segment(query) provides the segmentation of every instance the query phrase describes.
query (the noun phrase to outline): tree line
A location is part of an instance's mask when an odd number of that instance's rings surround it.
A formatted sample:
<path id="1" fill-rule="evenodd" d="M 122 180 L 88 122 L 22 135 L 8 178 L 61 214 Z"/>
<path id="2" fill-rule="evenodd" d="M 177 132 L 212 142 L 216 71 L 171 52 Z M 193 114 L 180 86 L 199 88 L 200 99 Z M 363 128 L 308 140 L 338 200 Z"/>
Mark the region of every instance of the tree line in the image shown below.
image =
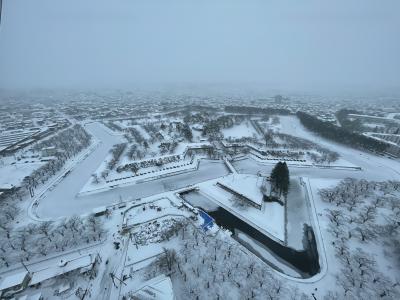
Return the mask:
<path id="1" fill-rule="evenodd" d="M 105 237 L 106 232 L 101 221 L 92 215 L 86 218 L 76 216 L 56 222 L 47 221 L 39 223 L 35 223 L 15 228 L 8 222 L 1 222 L 0 227 L 0 268 L 8 267 L 13 265 L 22 261 L 28 262 L 36 258 L 44 257 L 50 254 L 61 252 L 87 244 L 97 242 Z"/>
<path id="2" fill-rule="evenodd" d="M 309 114 L 299 111 L 296 114 L 299 119 L 304 126 L 308 129 L 315 132 L 324 137 L 346 145 L 348 146 L 365 149 L 372 151 L 379 152 L 383 152 L 387 149 L 388 145 L 385 143 L 363 135 L 353 132 L 341 127 L 339 127 L 330 123 L 322 121 L 315 117 Z"/>
<path id="3" fill-rule="evenodd" d="M 55 157 L 47 162 L 42 166 L 32 172 L 30 176 L 25 177 L 22 182 L 22 186 L 31 191 L 40 184 L 44 184 L 50 177 L 55 175 L 57 171 L 61 170 L 67 160 L 76 155 L 81 151 L 89 146 L 91 139 L 91 137 L 81 125 L 76 124 L 72 127 L 67 129 L 48 139 L 38 143 L 33 146 L 33 151 L 40 151 L 44 148 L 54 146 L 56 149 Z"/>
<path id="4" fill-rule="evenodd" d="M 213 236 L 207 235 L 201 232 L 190 223 L 186 222 L 182 227 L 178 228 L 176 240 L 180 245 L 175 249 L 165 249 L 162 255 L 139 273 L 131 274 L 148 280 L 160 274 L 166 274 L 170 276 L 173 282 L 177 282 L 175 291 L 185 299 L 214 299 L 219 300 L 228 299 L 297 299 L 301 300 L 312 299 L 297 289 L 292 284 L 285 282 L 266 265 L 253 255 L 244 250 L 238 243 L 230 238 L 226 233 Z M 135 299 L 133 294 L 127 293 L 124 299 Z"/>
<path id="5" fill-rule="evenodd" d="M 291 114 L 290 110 L 281 108 L 269 108 L 271 107 L 265 108 L 256 107 L 250 106 L 225 106 L 224 111 L 230 113 L 253 114 L 262 114 L 273 115 L 271 114 L 287 115 Z"/>

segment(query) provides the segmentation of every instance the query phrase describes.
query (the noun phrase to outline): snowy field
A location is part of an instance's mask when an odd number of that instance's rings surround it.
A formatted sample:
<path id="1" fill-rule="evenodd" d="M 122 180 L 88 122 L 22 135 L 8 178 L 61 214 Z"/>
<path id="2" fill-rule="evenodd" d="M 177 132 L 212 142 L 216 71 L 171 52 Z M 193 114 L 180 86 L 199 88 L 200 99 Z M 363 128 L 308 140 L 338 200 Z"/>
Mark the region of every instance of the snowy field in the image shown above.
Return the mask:
<path id="1" fill-rule="evenodd" d="M 242 195 L 248 199 L 259 205 L 262 205 L 264 196 L 261 190 L 261 186 L 264 179 L 258 176 L 237 174 L 232 174 L 222 178 L 217 182 L 237 193 Z"/>
<path id="2" fill-rule="evenodd" d="M 246 122 L 243 122 L 239 125 L 234 125 L 234 126 L 230 128 L 226 128 L 222 129 L 222 132 L 224 136 L 224 138 L 237 138 L 248 137 L 259 136 L 258 134 L 252 125 L 249 121 L 244 121 Z"/>
<path id="3" fill-rule="evenodd" d="M 11 165 L 10 164 L 0 165 L 0 185 L 9 184 L 16 186 L 20 185 L 20 184 L 24 178 L 25 177 L 30 175 L 33 171 L 37 169 L 45 163 L 39 163 L 35 162 L 37 163 L 18 163 Z"/>

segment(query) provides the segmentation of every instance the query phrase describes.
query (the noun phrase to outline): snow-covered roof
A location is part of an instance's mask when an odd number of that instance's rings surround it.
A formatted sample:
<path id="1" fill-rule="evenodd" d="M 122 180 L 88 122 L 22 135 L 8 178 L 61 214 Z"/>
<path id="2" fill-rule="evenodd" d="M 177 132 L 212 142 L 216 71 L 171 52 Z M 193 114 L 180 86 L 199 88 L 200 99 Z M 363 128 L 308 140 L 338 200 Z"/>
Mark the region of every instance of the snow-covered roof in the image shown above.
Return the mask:
<path id="1" fill-rule="evenodd" d="M 21 271 L 23 272 L 16 273 L 3 278 L 0 283 L 0 290 L 8 289 L 9 288 L 22 284 L 26 277 L 29 273 L 26 271 Z"/>
<path id="2" fill-rule="evenodd" d="M 169 300 L 175 300 L 174 295 L 172 283 L 169 277 L 164 275 L 160 275 L 144 283 L 143 287 L 135 292 L 133 296 L 135 296 L 140 299 Z"/>
<path id="3" fill-rule="evenodd" d="M 8 190 L 13 188 L 14 186 L 14 185 L 7 183 L 2 184 L 0 186 L 0 190 Z"/>
<path id="4" fill-rule="evenodd" d="M 61 275 L 80 268 L 88 267 L 94 262 L 94 258 L 90 255 L 85 255 L 67 262 L 61 266 L 56 264 L 45 269 L 40 270 L 33 273 L 32 278 L 30 285 L 34 285 L 45 280 Z"/>

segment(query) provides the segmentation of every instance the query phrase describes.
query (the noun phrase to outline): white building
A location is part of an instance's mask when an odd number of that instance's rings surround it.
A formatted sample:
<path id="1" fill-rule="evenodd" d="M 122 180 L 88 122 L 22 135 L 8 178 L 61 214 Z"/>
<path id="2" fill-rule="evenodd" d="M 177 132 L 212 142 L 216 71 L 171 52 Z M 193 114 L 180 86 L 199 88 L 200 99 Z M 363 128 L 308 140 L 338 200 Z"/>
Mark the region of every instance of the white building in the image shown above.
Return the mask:
<path id="1" fill-rule="evenodd" d="M 162 275 L 155 277 L 144 283 L 140 289 L 136 290 L 132 296 L 133 299 L 150 300 L 175 300 L 172 283 L 169 277 Z"/>

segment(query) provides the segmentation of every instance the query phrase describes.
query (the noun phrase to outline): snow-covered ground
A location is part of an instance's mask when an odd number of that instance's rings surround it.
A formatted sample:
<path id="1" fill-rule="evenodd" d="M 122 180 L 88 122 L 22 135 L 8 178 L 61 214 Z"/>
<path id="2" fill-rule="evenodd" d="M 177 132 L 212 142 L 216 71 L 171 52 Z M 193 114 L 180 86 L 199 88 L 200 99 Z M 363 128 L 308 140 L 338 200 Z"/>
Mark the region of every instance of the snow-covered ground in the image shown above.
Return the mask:
<path id="1" fill-rule="evenodd" d="M 82 195 L 94 192 L 99 192 L 114 188 L 117 186 L 122 186 L 131 185 L 136 183 L 154 179 L 164 177 L 197 170 L 197 168 L 200 162 L 197 158 L 192 161 L 188 159 L 166 164 L 161 167 L 151 167 L 143 169 L 135 175 L 114 174 L 108 178 L 106 182 L 102 181 L 98 183 L 94 183 L 92 178 L 90 178 L 78 194 Z"/>
<path id="2" fill-rule="evenodd" d="M 261 206 L 263 203 L 263 199 L 264 195 L 261 191 L 261 187 L 263 180 L 263 178 L 259 176 L 246 175 L 238 174 L 232 174 L 222 178 L 217 182 L 220 184 L 241 195 L 242 195 L 256 204 Z"/>
<path id="3" fill-rule="evenodd" d="M 19 186 L 22 181 L 25 177 L 30 175 L 33 171 L 37 169 L 45 163 L 38 162 L 34 162 L 36 163 L 22 163 L 8 164 L 0 165 L 0 185 L 9 184 L 11 184 L 15 186 Z"/>
<path id="4" fill-rule="evenodd" d="M 222 132 L 224 136 L 224 138 L 234 138 L 249 137 L 258 136 L 257 132 L 249 121 L 244 121 L 246 122 L 243 122 L 239 125 L 234 125 L 233 127 L 229 128 L 222 129 Z"/>

